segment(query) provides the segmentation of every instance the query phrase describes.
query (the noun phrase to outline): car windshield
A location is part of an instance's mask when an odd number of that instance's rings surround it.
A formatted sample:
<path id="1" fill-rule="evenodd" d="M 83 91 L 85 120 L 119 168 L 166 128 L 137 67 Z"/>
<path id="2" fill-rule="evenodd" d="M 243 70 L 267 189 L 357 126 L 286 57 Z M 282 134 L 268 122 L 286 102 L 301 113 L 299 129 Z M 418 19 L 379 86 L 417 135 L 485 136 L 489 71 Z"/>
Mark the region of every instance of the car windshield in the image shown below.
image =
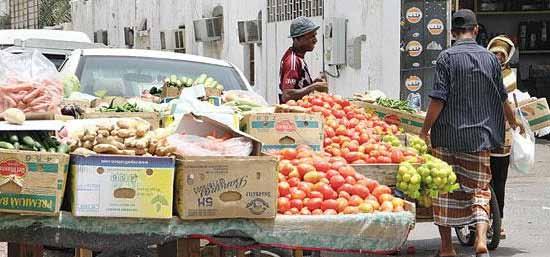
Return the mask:
<path id="1" fill-rule="evenodd" d="M 83 56 L 76 75 L 79 77 L 81 85 L 81 92 L 93 95 L 98 95 L 121 96 L 128 97 L 139 96 L 144 90 L 148 90 L 154 87 L 161 87 L 165 78 L 175 74 L 178 78 L 185 77 L 194 79 L 204 74 L 214 79 L 224 86 L 224 90 L 246 90 L 245 83 L 234 68 L 212 64 L 201 63 L 181 60 L 141 57 L 113 56 Z"/>

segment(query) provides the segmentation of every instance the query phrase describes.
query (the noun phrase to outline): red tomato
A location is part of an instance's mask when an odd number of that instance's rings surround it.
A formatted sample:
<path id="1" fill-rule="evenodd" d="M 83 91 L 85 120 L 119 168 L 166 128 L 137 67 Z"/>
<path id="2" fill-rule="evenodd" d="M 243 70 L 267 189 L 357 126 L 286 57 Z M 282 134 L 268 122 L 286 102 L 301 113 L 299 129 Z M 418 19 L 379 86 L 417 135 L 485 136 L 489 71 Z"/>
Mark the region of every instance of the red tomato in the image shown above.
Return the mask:
<path id="1" fill-rule="evenodd" d="M 348 200 L 352 197 L 351 196 L 348 192 L 344 191 L 339 191 L 338 196 L 340 198 L 344 198 Z"/>
<path id="2" fill-rule="evenodd" d="M 353 186 L 352 191 L 353 195 L 356 195 L 364 199 L 366 199 L 370 194 L 370 192 L 367 186 L 359 184 L 357 184 Z"/>
<path id="3" fill-rule="evenodd" d="M 306 203 L 306 207 L 311 210 L 320 209 L 323 201 L 321 198 L 312 198 Z"/>
<path id="4" fill-rule="evenodd" d="M 348 163 L 352 163 L 360 159 L 360 157 L 359 152 L 351 152 L 343 156 L 346 160 Z M 349 150 L 351 151 L 351 149 Z"/>
<path id="5" fill-rule="evenodd" d="M 340 175 L 335 175 L 330 178 L 330 185 L 334 190 L 338 190 L 340 187 L 346 183 L 346 181 L 344 177 Z"/>
<path id="6" fill-rule="evenodd" d="M 336 135 L 335 131 L 332 127 L 328 127 L 328 126 L 324 128 L 324 132 L 325 138 L 331 138 L 335 136 Z"/>
<path id="7" fill-rule="evenodd" d="M 353 162 L 351 163 L 353 164 L 364 164 L 368 163 L 364 160 L 360 159 L 361 160 L 357 160 Z"/>
<path id="8" fill-rule="evenodd" d="M 299 214 L 302 215 L 312 215 L 311 211 L 306 207 L 305 207 L 303 208 L 302 208 Z"/>
<path id="9" fill-rule="evenodd" d="M 290 199 L 290 204 L 291 208 L 295 208 L 300 210 L 302 209 L 304 205 L 302 200 L 298 199 L 292 199 L 291 201 Z"/>
<path id="10" fill-rule="evenodd" d="M 321 205 L 321 209 L 324 211 L 331 209 L 332 210 L 336 210 L 338 206 L 338 204 L 336 200 L 332 199 L 327 199 L 329 200 L 324 200 Z"/>
<path id="11" fill-rule="evenodd" d="M 313 165 L 305 163 L 302 163 L 298 165 L 298 171 L 301 177 L 302 177 L 307 173 L 311 171 L 315 171 L 315 167 Z"/>
<path id="12" fill-rule="evenodd" d="M 349 184 L 345 184 L 341 186 L 337 191 L 339 192 L 343 191 L 346 192 L 351 195 L 352 194 L 353 186 Z"/>
<path id="13" fill-rule="evenodd" d="M 324 101 L 323 103 L 322 99 L 318 98 L 315 98 L 311 100 L 311 104 L 318 106 L 322 106 L 324 105 Z"/>
<path id="14" fill-rule="evenodd" d="M 371 193 L 372 192 L 379 186 L 379 185 L 378 181 L 372 179 L 368 179 L 370 180 L 367 180 L 367 187 Z"/>
<path id="15" fill-rule="evenodd" d="M 356 180 L 354 176 L 349 176 L 345 178 L 346 183 L 351 185 L 355 185 L 356 184 Z"/>
<path id="16" fill-rule="evenodd" d="M 298 199 L 302 200 L 306 197 L 306 193 L 298 188 L 293 187 L 291 188 L 290 189 L 291 199 Z"/>
<path id="17" fill-rule="evenodd" d="M 347 165 L 340 167 L 338 170 L 340 174 L 344 177 L 353 176 L 357 173 L 356 172 L 354 168 L 348 165 Z"/>
<path id="18" fill-rule="evenodd" d="M 285 212 L 290 210 L 291 206 L 290 204 L 290 200 L 288 198 L 284 197 L 279 197 L 278 200 L 277 204 L 278 212 L 281 213 L 285 213 Z"/>
<path id="19" fill-rule="evenodd" d="M 392 163 L 392 159 L 390 157 L 384 156 L 378 156 L 377 159 L 378 162 L 381 163 Z"/>
<path id="20" fill-rule="evenodd" d="M 394 150 L 393 150 L 391 154 L 391 159 L 393 163 L 399 163 L 403 161 L 404 156 L 401 150 L 396 150 L 398 149 Z"/>
<path id="21" fill-rule="evenodd" d="M 323 199 L 324 197 L 322 193 L 318 191 L 310 191 L 307 195 L 307 197 L 311 199 L 316 198 L 318 198 Z"/>
<path id="22" fill-rule="evenodd" d="M 322 215 L 324 214 L 322 210 L 320 209 L 316 209 L 312 211 L 312 215 Z"/>
<path id="23" fill-rule="evenodd" d="M 350 206 L 358 206 L 362 203 L 363 203 L 364 199 L 357 195 L 352 195 L 348 203 L 349 203 Z"/>
<path id="24" fill-rule="evenodd" d="M 278 168 L 280 173 L 286 176 L 288 176 L 293 170 L 297 170 L 295 166 L 290 163 L 290 162 L 286 160 L 283 160 L 279 162 Z"/>
<path id="25" fill-rule="evenodd" d="M 300 182 L 297 187 L 299 189 L 305 193 L 306 193 L 306 195 L 312 191 L 313 185 L 312 183 L 306 182 Z"/>
<path id="26" fill-rule="evenodd" d="M 335 209 L 339 212 L 345 211 L 344 210 L 346 207 L 347 209 L 349 202 L 348 204 L 348 199 L 344 198 L 339 198 L 336 200 L 338 205 L 337 204 L 337 209 Z"/>
<path id="27" fill-rule="evenodd" d="M 381 195 L 386 194 L 390 194 L 391 196 L 392 190 L 390 188 L 384 185 L 381 185 L 377 187 L 372 191 L 372 195 L 378 199 L 379 199 Z"/>
<path id="28" fill-rule="evenodd" d="M 284 149 L 280 151 L 280 153 L 281 157 L 286 160 L 291 160 L 296 159 L 297 155 L 297 151 L 294 149 Z"/>
<path id="29" fill-rule="evenodd" d="M 326 184 L 324 184 L 319 187 L 321 188 L 318 188 L 318 191 L 322 193 L 324 199 L 333 199 L 337 197 L 337 193 L 331 188 L 332 187 Z"/>
<path id="30" fill-rule="evenodd" d="M 333 176 L 340 175 L 340 173 L 338 171 L 331 169 L 330 170 L 326 172 L 326 178 L 330 180 Z"/>
<path id="31" fill-rule="evenodd" d="M 335 170 L 338 170 L 340 173 L 340 168 L 345 167 L 347 163 L 346 164 L 345 160 L 343 161 L 336 161 L 331 164 L 331 168 Z"/>
<path id="32" fill-rule="evenodd" d="M 321 160 L 317 160 L 313 162 L 315 163 L 313 164 L 316 170 L 322 172 L 326 172 L 330 170 L 331 166 L 327 161 Z"/>
<path id="33" fill-rule="evenodd" d="M 324 211 L 323 214 L 324 215 L 336 215 L 339 214 L 335 211 L 337 210 L 332 209 L 328 209 Z"/>
<path id="34" fill-rule="evenodd" d="M 289 194 L 290 192 L 290 186 L 288 182 L 279 182 L 278 187 L 278 192 L 280 196 L 284 196 Z"/>
<path id="35" fill-rule="evenodd" d="M 292 187 L 297 187 L 300 182 L 300 179 L 296 177 L 291 177 L 293 178 L 289 178 L 287 181 L 291 188 Z"/>

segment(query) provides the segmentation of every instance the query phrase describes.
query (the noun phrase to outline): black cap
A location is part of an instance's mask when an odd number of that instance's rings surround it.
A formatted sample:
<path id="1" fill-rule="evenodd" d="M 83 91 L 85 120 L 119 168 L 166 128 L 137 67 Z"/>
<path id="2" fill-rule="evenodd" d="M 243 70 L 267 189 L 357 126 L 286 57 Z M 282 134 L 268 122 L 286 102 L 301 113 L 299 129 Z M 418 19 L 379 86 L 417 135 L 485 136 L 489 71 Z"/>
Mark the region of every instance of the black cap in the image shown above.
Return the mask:
<path id="1" fill-rule="evenodd" d="M 452 22 L 452 29 L 471 29 L 478 25 L 476 15 L 472 10 L 466 9 L 461 9 L 456 11 L 453 15 Z"/>

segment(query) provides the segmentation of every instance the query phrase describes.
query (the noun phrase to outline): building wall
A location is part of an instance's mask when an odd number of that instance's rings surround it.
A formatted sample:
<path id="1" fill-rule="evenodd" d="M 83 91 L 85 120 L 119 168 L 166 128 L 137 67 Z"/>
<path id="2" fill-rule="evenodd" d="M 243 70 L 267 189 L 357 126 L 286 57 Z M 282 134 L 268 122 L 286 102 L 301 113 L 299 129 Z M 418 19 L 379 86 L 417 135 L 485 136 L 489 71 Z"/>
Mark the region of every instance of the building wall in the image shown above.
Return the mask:
<path id="1" fill-rule="evenodd" d="M 38 19 L 39 0 L 8 0 L 9 6 L 8 7 L 11 19 L 11 27 L 14 29 L 35 29 L 39 28 Z"/>
<path id="2" fill-rule="evenodd" d="M 5 16 L 9 15 L 9 4 L 8 0 L 0 0 L 0 16 Z"/>
<path id="3" fill-rule="evenodd" d="M 145 43 L 141 44 L 136 43 L 136 48 L 160 49 L 160 30 L 177 29 L 180 25 L 186 27 L 186 53 L 224 59 L 234 64 L 246 73 L 250 70 L 248 66 L 248 47 L 238 43 L 237 21 L 256 19 L 260 10 L 263 18 L 263 44 L 254 46 L 255 64 L 255 90 L 272 103 L 277 101 L 280 59 L 285 50 L 292 44 L 288 37 L 290 21 L 274 22 L 267 22 L 267 13 L 266 0 L 87 0 L 72 1 L 73 28 L 86 33 L 93 39 L 93 32 L 102 29 L 108 30 L 109 44 L 115 47 L 124 47 L 124 27 L 139 26 L 146 17 L 149 30 L 149 37 L 144 38 Z M 350 96 L 355 92 L 371 89 L 379 89 L 392 97 L 399 97 L 399 63 L 400 59 L 399 44 L 400 0 L 347 0 L 345 5 L 339 0 L 324 0 L 325 17 L 346 17 L 348 21 L 348 45 L 356 37 L 366 34 L 366 41 L 361 44 L 361 69 L 356 70 L 344 65 L 339 78 L 329 78 L 329 84 L 332 92 L 346 96 Z M 194 37 L 193 20 L 211 16 L 212 9 L 219 4 L 223 7 L 224 21 L 223 40 L 216 42 L 195 42 Z M 318 45 L 314 51 L 306 55 L 306 60 L 314 77 L 323 70 L 323 26 L 321 26 Z M 323 17 L 319 16 L 311 18 L 318 24 L 323 25 Z M 330 73 L 335 73 L 332 69 L 327 67 Z"/>

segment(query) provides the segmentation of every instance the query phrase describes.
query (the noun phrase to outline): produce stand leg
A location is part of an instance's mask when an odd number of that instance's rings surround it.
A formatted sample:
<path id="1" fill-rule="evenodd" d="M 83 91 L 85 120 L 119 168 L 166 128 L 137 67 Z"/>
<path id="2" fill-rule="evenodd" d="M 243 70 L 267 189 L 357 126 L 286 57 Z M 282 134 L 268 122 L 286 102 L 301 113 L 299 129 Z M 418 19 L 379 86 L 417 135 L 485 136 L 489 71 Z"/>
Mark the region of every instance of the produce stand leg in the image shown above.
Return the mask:
<path id="1" fill-rule="evenodd" d="M 201 257 L 200 246 L 200 239 L 178 239 L 178 240 L 166 243 L 166 244 L 159 246 L 158 251 L 158 256 L 161 257 Z"/>
<path id="2" fill-rule="evenodd" d="M 12 243 L 8 243 L 8 257 L 42 257 L 44 252 L 44 249 L 42 245 L 32 245 L 22 244 Z"/>
<path id="3" fill-rule="evenodd" d="M 293 250 L 293 257 L 303 257 L 303 250 L 299 250 L 300 249 L 296 250 Z"/>
<path id="4" fill-rule="evenodd" d="M 91 257 L 93 256 L 93 252 L 90 250 L 82 248 L 79 248 L 75 249 L 75 257 Z"/>

